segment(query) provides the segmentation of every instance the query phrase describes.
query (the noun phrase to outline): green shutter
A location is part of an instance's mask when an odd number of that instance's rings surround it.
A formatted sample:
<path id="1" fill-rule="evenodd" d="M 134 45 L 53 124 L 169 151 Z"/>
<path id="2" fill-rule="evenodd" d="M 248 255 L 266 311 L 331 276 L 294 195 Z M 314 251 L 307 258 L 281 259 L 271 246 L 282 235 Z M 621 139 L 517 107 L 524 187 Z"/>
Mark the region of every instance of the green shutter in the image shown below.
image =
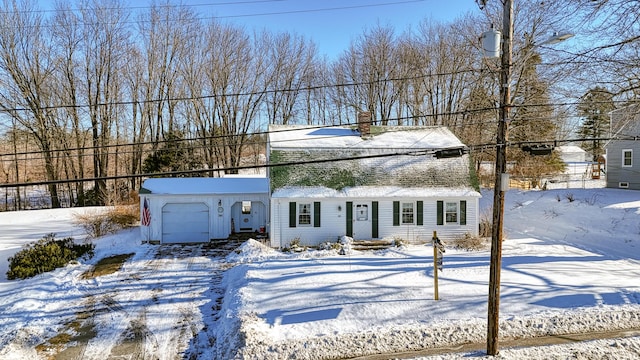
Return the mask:
<path id="1" fill-rule="evenodd" d="M 378 228 L 378 202 L 373 200 L 372 205 L 372 238 L 377 238 L 379 237 Z"/>
<path id="2" fill-rule="evenodd" d="M 460 225 L 466 225 L 466 202 L 467 201 L 464 200 L 460 201 Z"/>
<path id="3" fill-rule="evenodd" d="M 423 201 L 417 201 L 417 219 L 416 217 L 417 225 L 419 226 L 423 225 Z"/>
<path id="4" fill-rule="evenodd" d="M 321 209 L 320 202 L 314 202 L 314 215 L 313 213 L 314 219 L 314 227 L 320 227 L 320 221 Z"/>
<path id="5" fill-rule="evenodd" d="M 353 237 L 353 203 L 351 202 L 346 202 L 346 236 Z"/>
<path id="6" fill-rule="evenodd" d="M 296 202 L 290 202 L 289 205 L 289 227 L 296 227 Z"/>
<path id="7" fill-rule="evenodd" d="M 393 204 L 393 226 L 399 226 L 400 224 L 400 205 L 399 201 L 394 201 Z"/>
<path id="8" fill-rule="evenodd" d="M 437 225 L 444 225 L 443 203 L 443 201 L 437 201 Z"/>

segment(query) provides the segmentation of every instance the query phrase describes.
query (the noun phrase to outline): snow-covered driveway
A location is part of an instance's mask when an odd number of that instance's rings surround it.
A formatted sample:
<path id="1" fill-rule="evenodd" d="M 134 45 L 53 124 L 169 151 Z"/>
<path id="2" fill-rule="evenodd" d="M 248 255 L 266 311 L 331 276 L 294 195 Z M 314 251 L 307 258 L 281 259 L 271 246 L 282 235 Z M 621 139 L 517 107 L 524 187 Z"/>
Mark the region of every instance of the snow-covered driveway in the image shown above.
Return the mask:
<path id="1" fill-rule="evenodd" d="M 224 290 L 219 287 L 224 269 L 224 258 L 238 243 L 217 246 L 204 245 L 168 246 L 143 245 L 143 249 L 126 261 L 120 271 L 113 274 L 84 279 L 80 275 L 86 266 L 70 267 L 57 271 L 54 277 L 44 276 L 26 280 L 21 291 L 32 293 L 28 301 L 10 302 L 0 300 L 1 323 L 3 328 L 15 331 L 4 331 L 0 339 L 0 355 L 35 358 L 55 355 L 57 359 L 153 358 L 158 359 L 197 358 L 200 352 L 209 350 L 215 341 L 213 325 Z M 42 322 L 50 322 L 51 326 L 43 329 Z M 59 300 L 51 302 L 51 297 L 55 297 Z"/>

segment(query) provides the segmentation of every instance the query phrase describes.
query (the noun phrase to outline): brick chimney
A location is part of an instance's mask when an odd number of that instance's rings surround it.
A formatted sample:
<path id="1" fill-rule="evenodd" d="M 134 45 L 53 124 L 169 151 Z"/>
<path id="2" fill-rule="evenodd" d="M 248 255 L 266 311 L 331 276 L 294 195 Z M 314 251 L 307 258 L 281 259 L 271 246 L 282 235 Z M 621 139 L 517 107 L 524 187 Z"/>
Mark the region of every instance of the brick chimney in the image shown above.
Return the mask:
<path id="1" fill-rule="evenodd" d="M 366 111 L 362 111 L 358 113 L 358 129 L 362 138 L 370 135 L 371 121 L 371 112 Z"/>

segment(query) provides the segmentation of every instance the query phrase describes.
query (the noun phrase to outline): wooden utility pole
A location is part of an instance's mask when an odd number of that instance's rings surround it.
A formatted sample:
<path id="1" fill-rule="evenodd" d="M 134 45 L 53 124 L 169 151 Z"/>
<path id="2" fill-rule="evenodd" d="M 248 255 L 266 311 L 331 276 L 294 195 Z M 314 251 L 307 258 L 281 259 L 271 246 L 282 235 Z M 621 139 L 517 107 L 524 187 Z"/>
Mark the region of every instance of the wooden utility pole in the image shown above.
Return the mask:
<path id="1" fill-rule="evenodd" d="M 489 289 L 487 348 L 487 354 L 492 356 L 498 354 L 500 285 L 500 277 L 502 254 L 503 223 L 504 213 L 504 200 L 505 192 L 503 188 L 503 183 L 506 179 L 502 177 L 506 172 L 506 155 L 507 135 L 510 105 L 510 83 L 512 60 L 513 16 L 513 0 L 504 0 L 503 18 L 500 91 L 501 98 L 500 103 L 496 151 L 495 178 L 493 212 Z"/>

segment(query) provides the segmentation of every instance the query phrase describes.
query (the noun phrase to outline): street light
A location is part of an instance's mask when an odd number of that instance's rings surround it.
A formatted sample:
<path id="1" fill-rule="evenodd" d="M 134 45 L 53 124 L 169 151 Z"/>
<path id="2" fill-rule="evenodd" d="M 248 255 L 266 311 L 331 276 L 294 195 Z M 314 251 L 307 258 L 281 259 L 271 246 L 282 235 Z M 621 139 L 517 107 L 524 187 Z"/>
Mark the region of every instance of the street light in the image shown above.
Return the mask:
<path id="1" fill-rule="evenodd" d="M 504 0 L 501 52 L 500 81 L 500 95 L 499 120 L 496 141 L 496 154 L 493 208 L 492 231 L 489 289 L 487 347 L 487 355 L 497 355 L 498 349 L 500 283 L 500 275 L 502 256 L 502 247 L 504 212 L 504 201 L 505 193 L 508 189 L 509 178 L 506 172 L 506 156 L 508 121 L 511 104 L 510 83 L 512 63 L 513 25 L 513 0 Z M 497 55 L 497 48 L 490 46 L 492 41 L 499 37 L 499 32 L 492 30 L 483 34 L 483 49 L 489 54 Z M 574 35 L 569 33 L 555 33 L 551 38 L 538 45 L 553 44 L 563 41 Z M 487 1 L 480 1 L 480 6 L 484 5 Z"/>
<path id="2" fill-rule="evenodd" d="M 573 33 L 565 32 L 560 33 L 558 32 L 554 32 L 552 37 L 540 44 L 541 45 L 552 44 L 556 44 L 560 42 L 564 41 L 574 36 L 574 34 Z"/>

